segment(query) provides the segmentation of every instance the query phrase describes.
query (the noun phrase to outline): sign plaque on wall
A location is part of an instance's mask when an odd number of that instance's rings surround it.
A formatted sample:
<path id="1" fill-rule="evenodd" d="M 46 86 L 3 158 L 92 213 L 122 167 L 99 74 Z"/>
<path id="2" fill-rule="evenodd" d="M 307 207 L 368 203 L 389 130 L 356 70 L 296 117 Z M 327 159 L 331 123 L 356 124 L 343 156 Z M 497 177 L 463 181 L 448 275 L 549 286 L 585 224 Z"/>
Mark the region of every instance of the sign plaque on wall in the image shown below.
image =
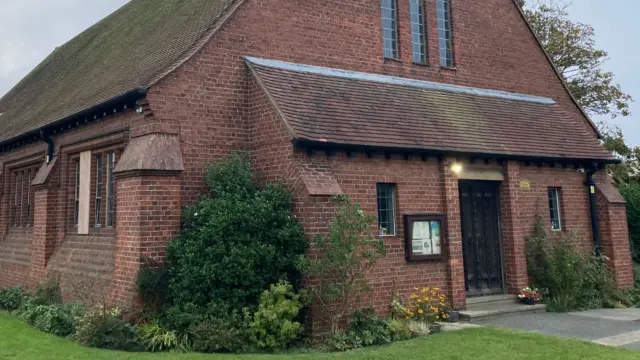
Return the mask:
<path id="1" fill-rule="evenodd" d="M 529 180 L 520 180 L 520 188 L 524 190 L 531 190 L 531 181 Z"/>

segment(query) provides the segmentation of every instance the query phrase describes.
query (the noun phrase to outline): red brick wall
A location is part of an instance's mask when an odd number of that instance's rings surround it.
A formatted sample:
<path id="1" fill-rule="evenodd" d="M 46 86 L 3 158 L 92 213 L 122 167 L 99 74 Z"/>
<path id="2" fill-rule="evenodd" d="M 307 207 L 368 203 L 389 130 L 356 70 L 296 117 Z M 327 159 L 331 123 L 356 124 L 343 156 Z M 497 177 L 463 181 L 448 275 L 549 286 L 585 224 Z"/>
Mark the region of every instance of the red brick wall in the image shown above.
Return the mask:
<path id="1" fill-rule="evenodd" d="M 12 229 L 9 234 L 0 245 L 0 287 L 17 286 L 29 284 L 29 279 L 31 259 L 31 244 L 32 232 L 25 229 Z"/>
<path id="2" fill-rule="evenodd" d="M 575 117 L 566 124 L 588 129 L 587 121 L 582 118 L 520 16 L 512 0 L 460 0 L 452 2 L 454 48 L 456 56 L 456 70 L 442 69 L 438 66 L 435 0 L 426 0 L 429 58 L 430 66 L 414 65 L 411 60 L 408 2 L 399 0 L 400 61 L 384 60 L 382 56 L 382 34 L 380 22 L 380 2 L 376 0 L 353 1 L 247 0 L 228 21 L 195 56 L 150 89 L 148 99 L 155 121 L 165 124 L 169 131 L 179 131 L 186 168 L 182 175 L 185 205 L 194 201 L 203 187 L 203 170 L 206 164 L 228 154 L 232 149 L 247 148 L 251 124 L 247 124 L 249 116 L 246 109 L 248 75 L 243 60 L 244 56 L 252 56 L 442 82 L 552 97 Z"/>

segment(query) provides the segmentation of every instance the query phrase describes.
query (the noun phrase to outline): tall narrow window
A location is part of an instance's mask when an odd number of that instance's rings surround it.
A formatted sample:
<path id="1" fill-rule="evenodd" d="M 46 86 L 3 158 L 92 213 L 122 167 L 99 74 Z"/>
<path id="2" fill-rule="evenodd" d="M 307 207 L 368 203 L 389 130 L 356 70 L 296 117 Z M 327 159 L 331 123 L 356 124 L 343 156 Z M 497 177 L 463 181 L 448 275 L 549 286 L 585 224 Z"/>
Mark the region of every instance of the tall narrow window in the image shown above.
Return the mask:
<path id="1" fill-rule="evenodd" d="M 15 176 L 15 192 L 14 196 L 13 217 L 14 215 L 13 222 L 13 226 L 16 227 L 18 226 L 19 218 L 18 212 L 19 196 L 19 188 L 21 180 L 18 173 L 16 173 Z"/>
<path id="2" fill-rule="evenodd" d="M 76 159 L 75 168 L 75 191 L 74 214 L 74 226 L 78 228 L 79 220 L 79 210 L 80 188 L 80 161 Z"/>
<path id="3" fill-rule="evenodd" d="M 113 227 L 115 223 L 114 198 L 115 188 L 115 178 L 114 174 L 115 164 L 115 152 L 107 153 L 107 192 L 106 215 L 106 226 Z"/>
<path id="4" fill-rule="evenodd" d="M 562 223 L 560 207 L 559 188 L 548 188 L 548 194 L 549 206 L 551 227 L 552 231 L 562 231 Z"/>
<path id="5" fill-rule="evenodd" d="M 398 42 L 397 19 L 397 0 L 381 0 L 382 25 L 383 33 L 383 40 L 384 58 L 398 58 Z"/>
<path id="6" fill-rule="evenodd" d="M 378 183 L 377 186 L 378 219 L 379 235 L 396 235 L 396 221 L 395 198 L 395 184 L 383 183 Z"/>
<path id="7" fill-rule="evenodd" d="M 16 224 L 16 226 L 24 226 L 24 192 L 25 188 L 24 184 L 25 180 L 25 175 L 24 171 L 22 171 L 18 174 L 20 174 L 20 183 L 19 187 L 20 193 L 16 194 L 16 198 L 19 203 L 19 211 L 18 218 Z"/>
<path id="8" fill-rule="evenodd" d="M 453 67 L 452 40 L 451 12 L 450 9 L 450 0 L 436 0 L 437 6 L 437 21 L 439 44 L 439 49 L 440 65 L 443 67 Z"/>
<path id="9" fill-rule="evenodd" d="M 31 200 L 32 202 L 31 195 L 31 184 L 33 180 L 32 170 L 30 168 L 28 171 L 28 181 L 27 188 L 28 186 L 27 195 L 27 214 L 26 218 L 27 226 L 31 226 L 32 225 L 31 214 Z"/>
<path id="10" fill-rule="evenodd" d="M 95 209 L 95 227 L 101 227 L 102 203 L 102 198 L 103 176 L 103 163 L 102 154 L 96 156 L 96 186 Z"/>
<path id="11" fill-rule="evenodd" d="M 409 0 L 410 6 L 411 31 L 412 33 L 412 44 L 413 62 L 423 64 L 427 63 L 426 46 L 425 21 L 424 8 L 424 0 Z"/>

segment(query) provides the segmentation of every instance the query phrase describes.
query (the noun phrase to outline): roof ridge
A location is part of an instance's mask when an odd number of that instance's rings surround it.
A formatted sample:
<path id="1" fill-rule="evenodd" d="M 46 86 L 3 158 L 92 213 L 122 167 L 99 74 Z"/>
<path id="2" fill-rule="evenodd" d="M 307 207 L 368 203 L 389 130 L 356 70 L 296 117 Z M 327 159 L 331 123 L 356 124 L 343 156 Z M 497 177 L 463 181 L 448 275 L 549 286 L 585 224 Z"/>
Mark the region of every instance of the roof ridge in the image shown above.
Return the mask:
<path id="1" fill-rule="evenodd" d="M 277 60 L 271 60 L 252 57 L 244 57 L 248 62 L 260 66 L 265 66 L 284 70 L 309 73 L 320 75 L 357 80 L 370 81 L 394 85 L 409 86 L 430 90 L 460 93 L 472 95 L 493 97 L 508 100 L 533 102 L 552 105 L 557 103 L 553 99 L 539 96 L 488 89 L 448 84 L 429 81 L 405 78 L 393 76 L 347 70 L 319 66 L 300 64 Z"/>

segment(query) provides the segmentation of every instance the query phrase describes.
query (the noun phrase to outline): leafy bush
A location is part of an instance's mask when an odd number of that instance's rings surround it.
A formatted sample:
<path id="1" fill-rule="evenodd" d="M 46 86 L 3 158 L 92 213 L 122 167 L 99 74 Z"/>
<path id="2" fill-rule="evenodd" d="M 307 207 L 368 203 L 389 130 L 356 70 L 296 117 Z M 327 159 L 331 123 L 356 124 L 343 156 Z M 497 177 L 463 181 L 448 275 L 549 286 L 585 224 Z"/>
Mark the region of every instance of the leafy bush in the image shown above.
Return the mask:
<path id="1" fill-rule="evenodd" d="M 36 302 L 27 300 L 18 313 L 21 320 L 30 325 L 44 332 L 58 336 L 65 337 L 71 335 L 75 331 L 73 315 L 71 311 L 71 307 L 59 304 L 47 305 L 41 305 Z"/>
<path id="2" fill-rule="evenodd" d="M 330 351 L 346 351 L 356 349 L 363 347 L 362 341 L 355 333 L 351 332 L 348 333 L 341 330 L 339 330 L 332 333 L 327 341 L 327 345 Z"/>
<path id="3" fill-rule="evenodd" d="M 189 334 L 192 340 L 192 349 L 197 352 L 212 353 L 239 353 L 249 351 L 250 348 L 246 324 L 238 319 L 227 319 L 213 318 L 204 321 L 191 327 Z"/>
<path id="4" fill-rule="evenodd" d="M 141 343 L 145 346 L 148 351 L 155 352 L 159 352 L 172 350 L 176 350 L 180 352 L 188 352 L 190 348 L 190 343 L 187 335 L 180 336 L 177 331 L 171 331 L 161 328 L 157 322 L 154 322 L 143 325 L 137 327 Z"/>
<path id="5" fill-rule="evenodd" d="M 166 306 L 168 294 L 168 267 L 163 264 L 158 264 L 150 259 L 143 259 L 143 263 L 138 275 L 137 282 L 138 292 L 146 308 L 153 313 L 161 312 Z"/>
<path id="6" fill-rule="evenodd" d="M 308 288 L 315 305 L 319 311 L 316 318 L 329 323 L 331 334 L 340 332 L 340 327 L 348 313 L 358 307 L 360 297 L 371 291 L 366 276 L 367 271 L 373 267 L 378 259 L 386 255 L 383 240 L 376 236 L 376 232 L 372 230 L 372 225 L 375 221 L 375 217 L 366 215 L 360 206 L 351 202 L 347 196 L 337 196 L 332 199 L 340 205 L 337 216 L 330 221 L 328 234 L 318 236 L 314 239 L 312 249 L 322 255 L 312 258 L 308 256 L 302 264 L 302 268 L 306 275 L 312 280 Z M 342 337 L 338 335 L 336 339 Z"/>
<path id="7" fill-rule="evenodd" d="M 159 320 L 159 326 L 178 332 L 178 334 L 184 335 L 188 334 L 189 329 L 193 324 L 197 324 L 203 321 L 207 318 L 207 310 L 192 304 L 186 304 L 183 306 L 174 306 L 168 309 L 164 312 Z"/>
<path id="8" fill-rule="evenodd" d="M 403 341 L 408 340 L 413 338 L 417 335 L 410 329 L 407 321 L 398 319 L 392 319 L 387 321 L 387 323 L 392 341 Z"/>
<path id="9" fill-rule="evenodd" d="M 626 200 L 627 220 L 628 224 L 630 241 L 633 258 L 635 262 L 640 262 L 640 184 L 632 183 L 622 183 L 624 184 L 619 184 L 618 189 L 625 199 Z"/>
<path id="10" fill-rule="evenodd" d="M 617 293 L 614 274 L 607 266 L 604 258 L 576 250 L 572 245 L 572 236 L 554 239 L 549 236 L 543 226 L 542 221 L 538 216 L 533 236 L 527 238 L 527 262 L 529 274 L 538 288 L 544 289 L 549 311 L 562 312 L 593 308 L 612 307 L 621 299 L 621 295 Z"/>
<path id="11" fill-rule="evenodd" d="M 292 195 L 280 184 L 271 184 L 260 186 L 251 170 L 250 157 L 244 153 L 235 153 L 208 168 L 206 179 L 212 190 L 195 205 L 186 209 L 184 215 L 185 223 L 180 235 L 169 244 L 168 259 L 170 266 L 169 294 L 174 305 L 182 306 L 191 303 L 204 308 L 213 301 L 226 304 L 239 311 L 246 307 L 255 307 L 262 292 L 270 285 L 286 279 L 297 289 L 299 285 L 299 275 L 297 265 L 305 252 L 306 242 L 303 230 L 292 215 Z"/>
<path id="12" fill-rule="evenodd" d="M 70 335 L 75 331 L 72 315 L 68 308 L 60 305 L 51 305 L 47 306 L 39 306 L 37 309 L 41 311 L 35 320 L 34 327 L 44 332 L 58 336 L 65 337 Z"/>
<path id="13" fill-rule="evenodd" d="M 389 327 L 386 321 L 380 319 L 375 316 L 375 311 L 371 308 L 370 308 L 352 313 L 350 317 L 349 328 L 349 334 L 353 334 L 361 340 L 362 346 L 383 345 L 391 342 L 391 335 Z"/>
<path id="14" fill-rule="evenodd" d="M 12 287 L 0 289 L 0 310 L 13 311 L 18 309 L 21 305 L 25 294 L 24 290 L 20 287 Z"/>
<path id="15" fill-rule="evenodd" d="M 33 296 L 33 301 L 38 303 L 42 305 L 49 305 L 58 304 L 62 303 L 62 298 L 60 285 L 59 278 L 55 277 L 48 277 L 47 279 L 39 283 Z"/>
<path id="16" fill-rule="evenodd" d="M 247 315 L 249 322 L 249 333 L 252 341 L 256 348 L 263 349 L 271 351 L 284 349 L 299 337 L 303 330 L 303 325 L 295 320 L 303 306 L 300 300 L 300 295 L 294 293 L 292 285 L 286 282 L 280 282 L 276 285 L 271 285 L 270 289 L 263 292 L 260 298 L 258 309 L 252 316 Z"/>
<path id="17" fill-rule="evenodd" d="M 139 335 L 135 327 L 121 319 L 121 311 L 116 308 L 95 308 L 85 312 L 82 316 L 75 318 L 75 324 L 76 332 L 73 338 L 81 344 L 91 347 L 114 350 L 129 351 L 142 351 L 144 348 L 139 339 Z"/>

